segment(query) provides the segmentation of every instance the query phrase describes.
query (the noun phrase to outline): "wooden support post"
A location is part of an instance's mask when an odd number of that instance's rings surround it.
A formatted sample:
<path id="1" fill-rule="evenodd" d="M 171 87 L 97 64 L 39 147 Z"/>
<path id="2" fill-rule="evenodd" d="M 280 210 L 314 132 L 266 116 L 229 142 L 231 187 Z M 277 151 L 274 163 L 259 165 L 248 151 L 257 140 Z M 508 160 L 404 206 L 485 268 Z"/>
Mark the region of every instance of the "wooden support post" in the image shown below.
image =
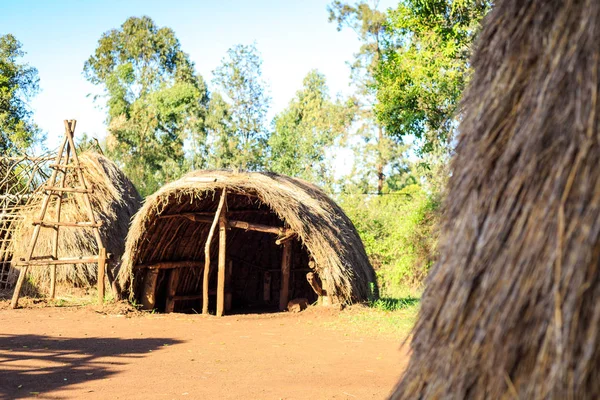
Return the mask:
<path id="1" fill-rule="evenodd" d="M 263 288 L 263 300 L 266 302 L 270 302 L 271 298 L 271 285 L 272 277 L 271 272 L 267 271 L 265 273 L 264 271 Z"/>
<path id="2" fill-rule="evenodd" d="M 212 240 L 216 226 L 220 219 L 224 204 L 226 200 L 226 189 L 223 189 L 220 199 L 218 207 L 209 232 L 205 246 L 205 262 L 203 278 L 203 297 L 202 314 L 208 315 L 209 280 L 210 268 L 210 248 Z"/>
<path id="3" fill-rule="evenodd" d="M 289 288 L 290 270 L 291 260 L 292 242 L 287 241 L 283 245 L 283 250 L 281 268 L 281 285 L 280 294 L 279 309 L 283 311 L 287 308 L 287 306 L 289 299 Z"/>
<path id="4" fill-rule="evenodd" d="M 225 311 L 227 312 L 231 310 L 232 306 L 232 281 L 233 265 L 233 261 L 229 260 L 226 271 L 225 280 Z"/>
<path id="5" fill-rule="evenodd" d="M 99 249 L 98 262 L 98 275 L 97 280 L 98 294 L 98 298 L 99 304 L 103 304 L 105 295 L 105 280 L 106 258 L 106 250 L 103 246 Z"/>
<path id="6" fill-rule="evenodd" d="M 167 299 L 165 309 L 165 313 L 171 313 L 174 311 L 175 299 L 179 279 L 180 269 L 171 269 L 168 283 L 167 288 Z"/>
<path id="7" fill-rule="evenodd" d="M 142 305 L 144 310 L 150 310 L 154 309 L 156 301 L 156 289 L 157 281 L 159 270 L 147 270 L 144 281 L 144 287 L 142 295 Z"/>
<path id="8" fill-rule="evenodd" d="M 219 242 L 218 265 L 218 275 L 217 298 L 217 305 L 216 316 L 222 317 L 225 306 L 225 280 L 226 258 L 226 240 L 227 224 L 225 214 L 222 213 L 219 220 Z"/>
<path id="9" fill-rule="evenodd" d="M 51 300 L 55 298 L 56 284 L 56 279 L 57 265 L 51 265 L 51 275 L 50 296 Z M 52 255 L 54 259 L 58 259 L 58 252 L 59 230 L 60 226 L 56 225 L 54 228 L 53 245 Z M 61 192 L 58 197 L 56 207 L 56 222 L 59 223 L 61 222 L 61 213 L 62 203 L 63 197 Z M 62 174 L 60 182 L 59 187 L 63 189 L 66 187 L 66 171 L 62 171 Z M 63 164 L 68 164 L 70 159 L 70 147 L 66 145 L 66 156 Z"/>

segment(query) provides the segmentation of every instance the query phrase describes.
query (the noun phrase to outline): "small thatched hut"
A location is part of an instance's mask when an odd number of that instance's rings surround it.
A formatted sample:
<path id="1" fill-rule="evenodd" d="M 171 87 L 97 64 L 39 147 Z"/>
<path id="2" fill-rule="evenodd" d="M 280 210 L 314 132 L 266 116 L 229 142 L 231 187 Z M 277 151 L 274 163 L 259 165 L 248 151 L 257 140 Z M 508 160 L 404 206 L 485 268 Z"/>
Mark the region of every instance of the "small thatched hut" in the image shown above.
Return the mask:
<path id="1" fill-rule="evenodd" d="M 112 255 L 109 264 L 113 276 L 117 275 L 125 245 L 125 240 L 132 217 L 141 205 L 141 198 L 132 183 L 114 163 L 104 156 L 93 152 L 84 152 L 79 157 L 85 181 L 94 190 L 89 195 L 95 219 L 101 222 L 100 233 L 106 252 Z M 58 257 L 74 257 L 99 254 L 96 242 L 91 228 L 59 228 Z M 32 221 L 39 218 L 40 206 L 43 196 L 40 190 L 21 212 L 22 219 L 15 235 L 17 239 L 12 241 L 13 261 L 25 258 L 30 244 L 33 228 Z M 65 282 L 73 286 L 85 287 L 93 285 L 97 279 L 97 264 L 57 265 L 57 282 Z M 88 221 L 87 211 L 82 194 L 66 193 L 61 208 L 61 220 L 72 222 Z M 49 256 L 52 252 L 54 229 L 41 229 L 36 245 L 33 257 Z M 40 284 L 45 288 L 50 280 L 50 268 L 35 266 L 28 269 L 29 275 L 34 284 Z M 56 205 L 57 197 L 53 197 L 47 211 L 45 220 L 56 221 Z M 65 184 L 70 187 L 70 181 Z"/>
<path id="2" fill-rule="evenodd" d="M 430 275 L 412 342 L 412 357 L 404 377 L 392 397 L 396 399 L 594 399 L 600 397 L 600 107 L 600 3 L 596 0 L 566 1 L 536 0 L 498 0 L 486 21 L 473 60 L 475 72 L 464 101 L 464 117 L 451 175 L 440 242 L 440 259 Z"/>
<path id="3" fill-rule="evenodd" d="M 272 173 L 216 171 L 196 171 L 164 187 L 149 197 L 134 219 L 128 237 L 120 276 L 121 282 L 128 282 L 132 297 L 148 307 L 166 311 L 203 309 L 203 289 L 210 291 L 207 306 L 214 310 L 218 298 L 220 262 L 225 269 L 225 310 L 272 309 L 287 307 L 287 299 L 306 298 L 310 302 L 317 301 L 317 292 L 329 301 L 346 303 L 366 300 L 375 282 L 375 275 L 355 228 L 343 211 L 319 188 L 305 181 Z M 223 228 L 207 248 L 206 244 L 216 215 L 224 217 Z M 204 286 L 205 257 L 209 252 L 208 285 Z M 222 195 L 226 191 L 222 214 L 217 214 Z M 224 234 L 226 247 L 219 247 Z"/>

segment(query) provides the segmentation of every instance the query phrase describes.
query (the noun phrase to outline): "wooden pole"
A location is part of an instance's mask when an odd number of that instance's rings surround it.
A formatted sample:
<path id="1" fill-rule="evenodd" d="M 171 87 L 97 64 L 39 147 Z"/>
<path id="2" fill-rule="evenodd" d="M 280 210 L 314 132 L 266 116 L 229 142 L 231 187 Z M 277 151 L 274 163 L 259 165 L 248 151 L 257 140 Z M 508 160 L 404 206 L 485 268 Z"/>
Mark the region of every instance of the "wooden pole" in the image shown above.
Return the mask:
<path id="1" fill-rule="evenodd" d="M 16 308 L 17 307 L 21 289 L 28 269 L 27 264 L 21 269 L 11 301 L 11 308 Z M 41 226 L 36 224 L 29 246 L 26 261 L 30 260 L 33 254 L 39 235 Z M 45 193 L 42 203 L 39 220 L 43 220 L 51 197 L 49 193 Z M 58 151 L 56 158 L 56 164 L 60 164 L 60 163 L 64 149 L 68 142 L 68 132 L 66 132 L 65 137 Z M 53 186 L 55 185 L 58 171 L 54 169 L 48 182 Z"/>
<path id="2" fill-rule="evenodd" d="M 226 247 L 226 239 L 227 223 L 225 213 L 221 213 L 219 221 L 219 242 L 218 265 L 218 274 L 217 297 L 217 308 L 216 315 L 219 317 L 223 315 L 223 311 L 225 307 L 225 293 Z"/>
<path id="3" fill-rule="evenodd" d="M 290 272 L 292 243 L 288 241 L 283 244 L 283 250 L 281 268 L 281 285 L 279 307 L 280 310 L 286 310 L 289 299 L 289 284 Z"/>
<path id="4" fill-rule="evenodd" d="M 223 189 L 217 210 L 216 212 L 211 226 L 209 232 L 205 246 L 205 262 L 203 278 L 203 297 L 202 314 L 208 315 L 209 280 L 210 266 L 210 248 L 215 229 L 220 219 L 220 217 L 226 198 L 226 189 Z"/>
<path id="5" fill-rule="evenodd" d="M 231 310 L 232 306 L 232 281 L 233 265 L 233 261 L 229 260 L 227 264 L 227 268 L 225 278 L 225 291 L 226 289 L 225 298 L 225 311 L 227 312 Z"/>
<path id="6" fill-rule="evenodd" d="M 165 310 L 165 313 L 171 313 L 174 311 L 175 299 L 179 279 L 180 269 L 171 269 L 168 283 L 167 288 L 167 298 Z"/>
<path id="7" fill-rule="evenodd" d="M 60 225 L 56 225 L 54 228 L 52 256 L 54 259 L 58 259 L 58 254 L 59 232 Z M 56 284 L 56 277 L 57 267 L 54 263 L 51 267 L 51 275 L 50 296 L 51 300 L 55 298 Z M 56 211 L 56 222 L 61 223 L 61 210 L 63 197 L 62 193 L 60 193 L 57 200 Z M 61 181 L 59 187 L 64 189 L 66 185 L 66 171 L 62 171 Z M 64 164 L 68 164 L 70 156 L 70 147 L 67 143 L 66 150 L 66 155 L 65 159 Z"/>
<path id="8" fill-rule="evenodd" d="M 98 280 L 97 284 L 98 290 L 98 300 L 100 304 L 103 304 L 105 295 L 105 279 L 106 257 L 106 250 L 103 246 L 99 249 L 98 262 Z"/>
<path id="9" fill-rule="evenodd" d="M 150 310 L 154 309 L 156 300 L 156 294 L 155 296 L 158 275 L 160 270 L 147 270 L 144 281 L 144 287 L 142 297 L 142 305 L 144 310 Z"/>

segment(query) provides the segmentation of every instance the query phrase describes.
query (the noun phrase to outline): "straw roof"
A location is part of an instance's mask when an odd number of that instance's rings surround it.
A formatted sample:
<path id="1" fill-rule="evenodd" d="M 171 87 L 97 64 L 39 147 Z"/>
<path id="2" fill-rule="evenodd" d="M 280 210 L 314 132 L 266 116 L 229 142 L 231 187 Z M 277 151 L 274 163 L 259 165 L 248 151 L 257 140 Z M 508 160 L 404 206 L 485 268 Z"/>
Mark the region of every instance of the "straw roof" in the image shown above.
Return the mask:
<path id="1" fill-rule="evenodd" d="M 118 263 L 124 251 L 125 240 L 131 219 L 141 205 L 141 198 L 132 183 L 114 163 L 104 156 L 93 152 L 84 152 L 79 157 L 87 185 L 93 187 L 93 192 L 89 195 L 96 220 L 101 221 L 100 234 L 107 252 L 112 254 L 111 268 L 116 272 L 119 267 Z M 59 235 L 58 257 L 73 257 L 97 254 L 99 250 L 91 228 L 60 228 Z M 38 191 L 21 213 L 23 219 L 14 236 L 18 239 L 13 241 L 13 260 L 24 258 L 27 253 L 33 229 L 32 220 L 39 218 L 42 191 Z M 57 265 L 57 282 L 66 282 L 78 286 L 88 286 L 96 283 L 97 271 L 97 264 L 74 265 Z M 69 194 L 63 202 L 61 212 L 61 221 L 77 222 L 89 220 L 82 194 Z M 54 229 L 41 229 L 33 256 L 46 256 L 51 255 Z M 50 280 L 50 268 L 36 266 L 29 269 L 29 275 L 35 283 L 44 283 Z M 56 221 L 56 197 L 52 198 L 45 219 Z M 71 185 L 67 180 L 67 186 Z"/>
<path id="2" fill-rule="evenodd" d="M 464 118 L 452 170 L 440 243 L 440 260 L 430 274 L 412 344 L 412 359 L 393 399 L 454 398 L 478 398 L 579 399 L 600 397 L 600 131 L 599 126 L 600 3 L 596 1 L 499 0 L 486 22 L 473 61 L 475 73 L 464 100 Z"/>
<path id="3" fill-rule="evenodd" d="M 285 225 L 293 230 L 316 264 L 316 268 L 329 295 L 341 302 L 361 301 L 368 298 L 370 282 L 375 282 L 375 275 L 356 230 L 351 222 L 338 205 L 316 186 L 303 180 L 267 172 L 234 172 L 222 171 L 195 171 L 172 183 L 168 184 L 146 199 L 145 203 L 135 217 L 128 235 L 120 278 L 122 282 L 133 282 L 133 266 L 159 260 L 198 259 L 203 250 L 209 226 L 205 226 L 199 231 L 198 225 L 184 219 L 158 220 L 159 215 L 189 212 L 216 211 L 220 189 L 226 188 L 228 192 L 228 210 L 235 210 L 239 213 L 249 212 L 239 217 L 245 221 Z M 228 246 L 236 241 L 237 232 L 228 233 Z M 263 210 L 261 214 L 250 211 Z M 170 239 L 177 236 L 176 242 Z"/>

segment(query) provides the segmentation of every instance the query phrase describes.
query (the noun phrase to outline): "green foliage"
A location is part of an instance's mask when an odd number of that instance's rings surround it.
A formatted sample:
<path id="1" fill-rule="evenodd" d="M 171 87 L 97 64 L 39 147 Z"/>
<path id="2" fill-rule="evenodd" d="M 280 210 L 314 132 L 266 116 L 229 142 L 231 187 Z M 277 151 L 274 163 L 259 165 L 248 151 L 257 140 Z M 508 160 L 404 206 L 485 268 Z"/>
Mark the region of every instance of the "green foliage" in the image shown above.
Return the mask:
<path id="1" fill-rule="evenodd" d="M 277 115 L 274 120 L 274 131 L 269 140 L 271 155 L 269 165 L 270 170 L 288 175 L 302 178 L 326 186 L 330 186 L 333 180 L 333 172 L 330 163 L 331 159 L 327 157 L 335 143 L 345 136 L 353 119 L 354 108 L 352 103 L 348 104 L 331 100 L 324 75 L 315 70 L 311 70 L 303 80 L 303 87 L 290 102 L 287 108 Z"/>
<path id="2" fill-rule="evenodd" d="M 84 74 L 91 83 L 103 86 L 108 110 L 109 136 L 107 140 L 107 151 L 122 167 L 141 193 L 146 195 L 154 191 L 168 180 L 175 179 L 188 168 L 183 147 L 185 139 L 195 142 L 204 140 L 204 124 L 208 103 L 208 92 L 203 78 L 195 74 L 194 67 L 187 54 L 182 51 L 178 39 L 170 28 L 158 28 L 149 17 L 131 17 L 124 22 L 120 28 L 111 30 L 103 34 L 94 53 L 84 64 Z"/>
<path id="3" fill-rule="evenodd" d="M 27 101 L 39 91 L 39 80 L 37 70 L 27 64 L 20 63 L 19 59 L 25 55 L 20 42 L 11 33 L 0 37 L 0 153 L 7 154 L 27 150 L 34 142 L 42 139 L 39 128 L 31 119 L 32 112 L 27 105 Z"/>
<path id="4" fill-rule="evenodd" d="M 369 302 L 369 306 L 376 309 L 383 311 L 387 311 L 391 312 L 406 309 L 412 306 L 419 304 L 421 298 L 417 297 L 410 296 L 406 297 L 395 298 L 391 297 L 380 298 L 376 300 Z"/>
<path id="5" fill-rule="evenodd" d="M 262 61 L 258 51 L 254 45 L 236 45 L 228 50 L 226 57 L 222 60 L 220 66 L 213 72 L 214 76 L 213 82 L 221 96 L 211 103 L 211 112 L 216 113 L 209 128 L 214 137 L 213 144 L 213 157 L 219 167 L 229 167 L 253 170 L 261 169 L 264 165 L 267 154 L 266 150 L 269 133 L 266 127 L 266 114 L 269 107 L 270 99 L 266 92 L 261 69 Z"/>
<path id="6" fill-rule="evenodd" d="M 377 95 L 376 111 L 378 119 L 385 127 L 388 134 L 400 141 L 410 135 L 421 140 L 420 152 L 430 152 L 436 145 L 449 143 L 457 124 L 454 118 L 456 107 L 469 76 L 469 60 L 472 44 L 481 20 L 491 6 L 491 2 L 482 0 L 402 0 L 396 9 L 389 12 L 386 41 L 381 52 L 381 58 L 375 75 Z"/>
<path id="7" fill-rule="evenodd" d="M 396 295 L 399 289 L 410 287 L 419 287 L 435 259 L 436 247 L 436 229 L 438 202 L 419 185 L 414 184 L 397 191 L 378 196 L 366 196 L 358 194 L 345 194 L 341 196 L 340 204 L 353 222 L 362 239 L 369 257 L 377 273 L 382 296 Z"/>

